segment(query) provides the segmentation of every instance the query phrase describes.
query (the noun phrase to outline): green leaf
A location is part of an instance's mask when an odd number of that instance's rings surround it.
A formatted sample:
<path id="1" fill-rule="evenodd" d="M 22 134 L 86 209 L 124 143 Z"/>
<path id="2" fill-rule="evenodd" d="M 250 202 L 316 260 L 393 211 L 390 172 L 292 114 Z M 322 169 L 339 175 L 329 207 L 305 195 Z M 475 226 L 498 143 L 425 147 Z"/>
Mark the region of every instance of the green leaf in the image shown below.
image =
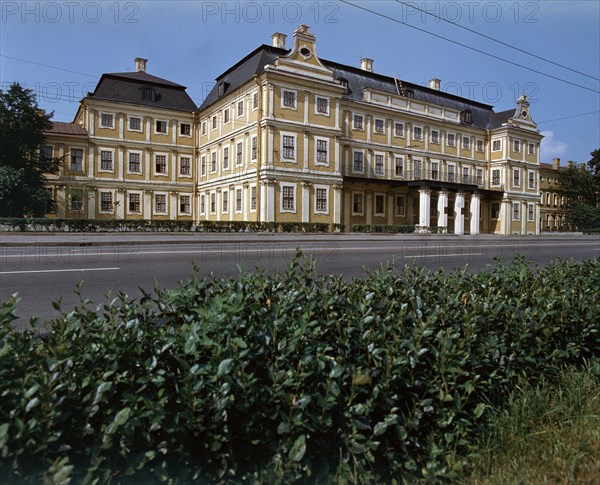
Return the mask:
<path id="1" fill-rule="evenodd" d="M 217 376 L 221 377 L 230 373 L 232 369 L 233 365 L 233 359 L 229 358 L 231 359 L 226 359 L 220 362 L 220 363 L 217 370 Z"/>
<path id="2" fill-rule="evenodd" d="M 290 427 L 289 423 L 285 422 L 281 422 L 278 426 L 277 431 L 278 434 L 285 434 L 289 433 L 290 429 Z"/>
<path id="3" fill-rule="evenodd" d="M 482 415 L 486 407 L 487 406 L 483 403 L 479 403 L 475 408 L 474 413 L 475 417 L 478 418 Z"/>
<path id="4" fill-rule="evenodd" d="M 295 441 L 292 447 L 289 452 L 289 456 L 288 456 L 291 461 L 297 462 L 301 461 L 305 454 L 306 450 L 306 439 L 305 435 L 300 435 Z"/>

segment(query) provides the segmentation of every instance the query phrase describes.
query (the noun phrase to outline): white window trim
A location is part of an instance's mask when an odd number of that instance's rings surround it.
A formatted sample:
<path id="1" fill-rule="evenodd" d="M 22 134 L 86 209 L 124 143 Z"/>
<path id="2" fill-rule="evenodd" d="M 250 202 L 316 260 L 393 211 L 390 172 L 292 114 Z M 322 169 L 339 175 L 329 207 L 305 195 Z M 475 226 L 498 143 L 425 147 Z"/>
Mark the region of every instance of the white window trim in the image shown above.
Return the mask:
<path id="1" fill-rule="evenodd" d="M 219 122 L 218 120 L 219 118 L 217 114 L 213 114 L 210 118 L 211 131 L 217 130 L 219 126 Z M 213 120 L 216 120 L 216 123 L 213 123 Z"/>
<path id="2" fill-rule="evenodd" d="M 528 146 L 527 150 L 527 154 L 530 155 L 534 155 L 536 154 L 536 150 L 535 143 L 529 142 L 528 142 L 527 146 Z M 533 147 L 533 148 L 531 151 L 530 148 Z"/>
<path id="3" fill-rule="evenodd" d="M 98 154 L 98 172 L 107 173 L 114 173 L 115 167 L 115 149 L 113 148 L 103 147 L 99 147 Z M 100 168 L 102 167 L 102 152 L 105 151 L 111 152 L 112 156 L 112 168 L 109 170 Z"/>
<path id="4" fill-rule="evenodd" d="M 330 142 L 329 138 L 325 137 L 314 137 L 314 163 L 315 165 L 324 166 L 329 166 L 330 154 Z M 318 159 L 318 151 L 317 149 L 319 140 L 320 141 L 325 141 L 327 144 L 327 161 L 325 162 L 319 162 Z"/>
<path id="5" fill-rule="evenodd" d="M 236 140 L 235 143 L 235 165 L 236 167 L 240 167 L 244 165 L 244 154 L 245 152 L 244 141 L 243 139 L 241 140 Z M 242 146 L 241 155 L 241 160 L 238 164 L 238 149 L 237 149 L 239 144 L 243 145 Z"/>
<path id="6" fill-rule="evenodd" d="M 365 196 L 363 192 L 358 191 L 354 191 L 352 192 L 351 205 L 352 215 L 357 216 L 362 216 L 364 215 L 365 205 Z M 359 212 L 355 212 L 354 209 L 354 196 L 356 195 L 360 195 L 362 199 L 361 202 L 361 206 L 362 210 Z"/>
<path id="7" fill-rule="evenodd" d="M 422 125 L 417 125 L 413 124 L 412 129 L 412 138 L 413 140 L 424 141 L 424 129 Z M 419 129 L 421 130 L 421 134 L 420 138 L 416 138 L 415 133 L 415 129 Z"/>
<path id="8" fill-rule="evenodd" d="M 68 165 L 70 169 L 72 166 L 72 151 L 75 150 L 82 150 L 81 164 L 82 170 L 77 172 L 85 172 L 86 170 L 86 156 L 87 148 L 84 146 L 69 146 L 68 153 Z"/>
<path id="9" fill-rule="evenodd" d="M 397 216 L 405 216 L 406 214 L 406 195 L 400 194 L 396 194 L 394 197 L 394 215 Z M 403 206 L 404 210 L 401 214 L 397 210 L 397 199 L 399 198 L 403 198 L 404 202 Z"/>
<path id="10" fill-rule="evenodd" d="M 143 127 L 144 125 L 142 116 L 132 115 L 128 115 L 127 118 L 127 131 L 141 133 L 143 132 Z M 130 126 L 130 120 L 133 119 L 139 119 L 140 121 L 140 129 L 132 129 Z"/>
<path id="11" fill-rule="evenodd" d="M 511 176 L 512 174 L 512 183 L 513 187 L 521 188 L 521 172 L 520 168 L 513 168 L 512 171 Z M 518 173 L 518 183 L 515 183 L 515 173 Z"/>
<path id="12" fill-rule="evenodd" d="M 512 151 L 518 153 L 522 152 L 521 151 L 521 141 L 516 139 L 513 139 L 512 142 Z M 519 146 L 519 149 L 517 149 L 516 150 L 515 145 L 517 142 Z"/>
<path id="13" fill-rule="evenodd" d="M 457 176 L 456 167 L 455 163 L 447 163 L 446 166 L 446 179 L 450 182 L 449 180 L 450 172 L 450 168 L 454 169 L 453 170 L 452 174 L 453 172 L 454 179 L 451 183 L 456 183 L 457 181 Z"/>
<path id="14" fill-rule="evenodd" d="M 178 176 L 184 178 L 192 178 L 193 174 L 193 156 L 184 154 L 178 157 Z M 181 171 L 181 159 L 183 158 L 188 158 L 190 163 L 189 165 L 190 169 L 190 173 L 188 174 L 182 174 Z"/>
<path id="15" fill-rule="evenodd" d="M 475 141 L 475 150 L 478 152 L 484 152 L 485 148 L 485 143 L 483 139 L 476 138 Z M 478 149 L 478 144 L 481 143 L 481 149 Z"/>
<path id="16" fill-rule="evenodd" d="M 222 110 L 222 116 L 223 124 L 229 124 L 231 121 L 231 111 L 230 107 L 227 107 Z M 225 113 L 227 112 L 228 113 L 227 120 L 226 118 Z"/>
<path id="17" fill-rule="evenodd" d="M 456 133 L 452 133 L 448 132 L 447 134 L 446 132 L 446 146 L 451 147 L 456 147 Z M 450 134 L 451 135 L 455 138 L 454 139 L 453 143 L 450 143 L 449 138 Z"/>
<path id="18" fill-rule="evenodd" d="M 99 213 L 104 214 L 114 214 L 115 212 L 115 191 L 113 190 L 98 190 L 98 209 Z M 111 195 L 112 206 L 111 210 L 108 211 L 102 210 L 102 194 L 104 193 L 110 193 Z"/>
<path id="19" fill-rule="evenodd" d="M 111 112 L 100 111 L 99 116 L 99 127 L 105 129 L 115 129 L 116 122 L 116 117 L 115 113 Z M 103 125 L 102 120 L 103 115 L 111 115 L 112 117 L 112 125 L 108 126 L 107 125 Z"/>
<path id="20" fill-rule="evenodd" d="M 441 144 L 440 135 L 440 131 L 436 129 L 430 129 L 430 143 L 438 145 Z M 437 133 L 437 141 L 434 141 L 433 136 L 434 133 Z"/>
<path id="21" fill-rule="evenodd" d="M 364 151 L 359 149 L 358 150 L 354 149 L 356 150 L 352 150 L 351 168 L 353 173 L 365 174 L 366 159 Z M 357 152 L 361 153 L 363 158 L 362 163 L 362 170 L 359 171 L 354 169 L 355 153 L 358 153 Z"/>
<path id="22" fill-rule="evenodd" d="M 500 202 L 491 202 L 490 207 L 490 212 L 491 210 L 490 216 L 491 220 L 499 220 L 500 216 L 501 204 Z M 498 216 L 496 217 L 494 217 L 494 212 L 493 207 L 494 209 L 494 204 L 498 204 L 498 210 L 497 212 Z"/>
<path id="23" fill-rule="evenodd" d="M 403 122 L 394 122 L 393 135 L 394 137 L 401 138 L 405 138 L 406 136 L 406 130 L 405 123 Z M 402 125 L 402 135 L 400 135 L 396 134 L 396 125 Z"/>
<path id="24" fill-rule="evenodd" d="M 298 97 L 298 91 L 294 89 L 292 89 L 281 87 L 280 94 L 280 100 L 281 108 L 283 109 L 297 111 L 298 107 L 299 100 Z M 287 106 L 284 104 L 285 92 L 287 92 L 294 93 L 295 97 L 295 102 L 293 107 L 291 106 Z"/>
<path id="25" fill-rule="evenodd" d="M 126 211 L 128 215 L 140 215 L 143 213 L 144 201 L 143 195 L 143 191 L 127 190 L 127 195 L 125 201 L 126 205 L 127 203 Z M 140 196 L 140 207 L 139 211 L 130 211 L 129 196 L 131 194 L 136 194 Z"/>
<path id="26" fill-rule="evenodd" d="M 290 132 L 286 132 L 280 131 L 280 158 L 282 162 L 289 163 L 293 163 L 297 162 L 298 148 L 298 140 L 297 133 Z M 294 140 L 294 158 L 284 158 L 284 137 L 291 136 Z"/>
<path id="27" fill-rule="evenodd" d="M 366 124 L 365 117 L 364 113 L 357 113 L 353 112 L 352 115 L 352 130 L 359 131 L 365 131 L 366 129 Z M 360 116 L 362 119 L 362 126 L 361 128 L 357 128 L 355 124 L 355 116 Z"/>
<path id="28" fill-rule="evenodd" d="M 244 204 L 243 203 L 243 188 L 241 187 L 235 187 L 233 193 L 234 191 L 234 213 L 238 214 L 243 213 L 243 208 Z M 241 195 L 241 205 L 239 210 L 238 211 L 237 204 L 237 194 L 238 190 L 240 191 Z"/>
<path id="29" fill-rule="evenodd" d="M 243 99 L 239 100 L 235 103 L 235 109 L 236 119 L 239 118 L 243 117 L 245 114 L 245 100 Z M 239 104 L 242 103 L 242 112 L 240 115 L 239 110 Z"/>
<path id="30" fill-rule="evenodd" d="M 386 193 L 376 192 L 373 195 L 373 212 L 375 216 L 385 216 L 386 212 Z M 377 203 L 376 205 L 377 196 L 382 196 L 383 198 L 383 212 L 377 212 Z"/>
<path id="31" fill-rule="evenodd" d="M 199 194 L 199 214 L 202 215 L 206 215 L 206 212 L 207 194 Z M 204 205 L 203 203 L 204 200 Z"/>
<path id="32" fill-rule="evenodd" d="M 207 163 L 210 164 L 210 171 L 207 167 L 207 172 L 212 174 L 213 173 L 217 173 L 218 171 L 219 162 L 218 155 L 218 150 L 214 150 L 210 152 Z M 214 170 L 212 169 L 213 165 L 212 161 L 213 157 L 213 153 L 215 158 Z"/>
<path id="33" fill-rule="evenodd" d="M 374 117 L 373 122 L 373 126 L 372 131 L 373 129 L 373 134 L 384 135 L 385 135 L 386 130 L 386 126 L 385 119 L 386 118 Z M 376 122 L 378 121 L 382 121 L 383 123 L 383 129 L 381 132 L 377 131 L 376 130 Z"/>
<path id="34" fill-rule="evenodd" d="M 256 184 L 254 184 L 249 186 L 248 191 L 248 197 L 249 211 L 253 213 L 257 212 L 258 200 L 258 192 Z M 255 198 L 256 201 L 254 209 L 252 207 L 252 188 L 254 188 L 256 197 Z"/>
<path id="35" fill-rule="evenodd" d="M 464 150 L 471 150 L 472 145 L 471 141 L 471 137 L 467 135 L 463 135 L 461 138 L 461 149 Z M 467 146 L 465 146 L 465 140 L 467 140 Z"/>
<path id="36" fill-rule="evenodd" d="M 281 213 L 296 213 L 297 205 L 297 183 L 292 183 L 280 182 L 280 204 L 279 208 Z M 284 209 L 283 200 L 283 187 L 291 187 L 293 190 L 293 209 Z"/>
<path id="37" fill-rule="evenodd" d="M 501 186 L 502 180 L 502 172 L 500 168 L 492 168 L 490 172 L 490 182 L 492 187 L 497 187 Z M 498 178 L 498 184 L 494 183 L 494 171 L 495 171 L 497 170 L 499 175 Z"/>
<path id="38" fill-rule="evenodd" d="M 372 171 L 373 174 L 379 176 L 385 176 L 386 168 L 386 153 L 384 152 L 375 151 L 373 154 L 372 160 L 373 164 Z M 378 173 L 376 169 L 376 157 L 378 156 L 382 156 L 383 160 L 382 173 Z"/>
<path id="39" fill-rule="evenodd" d="M 331 102 L 330 98 L 326 96 L 317 95 L 315 96 L 314 111 L 315 115 L 320 116 L 329 116 L 330 114 L 330 110 Z M 327 100 L 327 109 L 326 113 L 322 113 L 318 111 L 318 100 L 319 98 Z"/>
<path id="40" fill-rule="evenodd" d="M 178 136 L 186 138 L 192 138 L 193 128 L 193 127 L 192 123 L 185 121 L 179 121 L 178 124 Z M 190 134 L 188 135 L 182 134 L 181 131 L 181 126 L 186 124 L 190 126 Z"/>
<path id="41" fill-rule="evenodd" d="M 201 122 L 201 135 L 206 135 L 207 131 L 206 129 L 207 121 L 205 120 Z"/>
<path id="42" fill-rule="evenodd" d="M 154 134 L 159 135 L 168 135 L 169 133 L 169 121 L 164 119 L 159 118 L 155 118 L 157 119 L 154 119 Z M 166 132 L 161 132 L 157 131 L 157 123 L 160 122 L 165 122 L 166 124 Z"/>
<path id="43" fill-rule="evenodd" d="M 536 187 L 536 180 L 535 171 L 532 170 L 528 170 L 527 174 L 528 178 L 527 186 L 529 190 L 530 189 L 534 190 Z M 533 185 L 531 185 L 531 176 L 533 173 Z"/>
<path id="44" fill-rule="evenodd" d="M 317 184 L 313 186 L 314 191 L 313 198 L 313 204 L 315 214 L 324 215 L 329 215 L 330 195 L 330 187 L 327 185 L 319 185 Z M 326 189 L 326 210 L 322 211 L 317 209 L 317 189 Z"/>
<path id="45" fill-rule="evenodd" d="M 143 151 L 137 150 L 127 150 L 126 155 L 126 163 L 127 167 L 126 169 L 126 173 L 132 175 L 141 175 L 143 172 L 143 167 L 144 163 L 143 156 Z M 130 154 L 139 154 L 140 158 L 139 164 L 140 166 L 140 170 L 136 172 L 130 170 L 130 159 L 129 161 Z"/>
<path id="46" fill-rule="evenodd" d="M 178 195 L 178 205 L 177 209 L 179 215 L 190 216 L 192 213 L 193 198 L 192 194 L 188 193 L 183 193 Z M 190 208 L 188 212 L 183 212 L 179 209 L 181 209 L 181 198 L 185 196 L 190 198 L 189 199 L 189 206 Z"/>
<path id="47" fill-rule="evenodd" d="M 168 215 L 169 211 L 169 196 L 168 192 L 154 192 L 153 195 L 152 205 L 152 209 L 153 215 Z M 166 211 L 162 212 L 157 211 L 156 206 L 156 196 L 158 196 L 159 195 L 164 195 L 165 197 L 165 210 Z"/>
<path id="48" fill-rule="evenodd" d="M 222 189 L 221 192 L 221 197 L 220 212 L 222 215 L 225 214 L 229 214 L 230 212 L 231 203 L 230 192 L 231 192 L 228 187 L 227 189 Z M 227 210 L 223 210 L 223 206 L 226 198 L 227 202 Z M 227 197 L 225 198 L 225 194 L 227 194 Z"/>
<path id="49" fill-rule="evenodd" d="M 217 208 L 218 203 L 216 191 L 212 191 L 208 194 L 209 196 L 207 201 L 208 207 L 207 205 L 208 209 L 207 211 L 210 215 L 214 215 L 217 213 L 218 207 Z M 213 211 L 212 207 L 212 202 L 213 196 L 215 200 L 214 209 Z"/>
<path id="50" fill-rule="evenodd" d="M 256 163 L 258 158 L 259 153 L 258 139 L 257 135 L 254 135 L 250 137 L 250 163 Z M 252 158 L 252 152 L 253 140 L 256 140 L 256 157 Z"/>
<path id="51" fill-rule="evenodd" d="M 502 139 L 493 139 L 492 142 L 492 150 L 493 152 L 497 152 L 502 151 Z M 498 142 L 499 144 L 499 148 L 494 148 L 494 142 Z"/>
<path id="52" fill-rule="evenodd" d="M 527 209 L 528 213 L 527 216 L 527 220 L 528 222 L 532 222 L 535 221 L 535 205 L 532 203 L 528 203 L 527 205 Z M 531 218 L 530 216 L 531 214 Z"/>
<path id="53" fill-rule="evenodd" d="M 169 154 L 165 152 L 155 152 L 153 155 L 152 166 L 153 164 L 153 174 L 156 176 L 164 177 L 168 177 L 169 175 L 169 165 L 170 161 L 169 158 Z M 162 156 L 163 154 L 166 158 L 166 171 L 165 173 L 157 172 L 156 169 L 156 157 L 158 156 Z"/>
<path id="54" fill-rule="evenodd" d="M 406 160 L 404 156 L 402 155 L 394 155 L 393 162 L 393 177 L 399 179 L 403 179 L 405 176 L 406 164 Z M 396 172 L 396 159 L 399 159 L 398 158 L 402 159 L 402 175 L 397 175 Z"/>
<path id="55" fill-rule="evenodd" d="M 257 111 L 259 108 L 260 100 L 258 94 L 258 90 L 253 90 L 250 94 L 250 98 L 251 102 L 250 103 L 252 107 L 251 110 L 253 111 Z M 254 97 L 255 93 L 257 96 L 257 102 L 258 100 L 256 107 L 254 107 Z"/>
<path id="56" fill-rule="evenodd" d="M 513 202 L 511 206 L 512 216 L 512 220 L 515 221 L 520 221 L 521 217 L 520 219 L 521 206 L 520 202 Z M 515 218 L 515 207 L 518 207 L 518 210 Z"/>
<path id="57" fill-rule="evenodd" d="M 221 167 L 223 171 L 230 171 L 231 169 L 231 150 L 230 146 L 225 146 L 223 147 L 222 148 L 222 156 L 221 160 L 222 164 Z M 227 166 L 226 168 L 224 164 L 225 162 L 225 150 L 227 150 Z"/>

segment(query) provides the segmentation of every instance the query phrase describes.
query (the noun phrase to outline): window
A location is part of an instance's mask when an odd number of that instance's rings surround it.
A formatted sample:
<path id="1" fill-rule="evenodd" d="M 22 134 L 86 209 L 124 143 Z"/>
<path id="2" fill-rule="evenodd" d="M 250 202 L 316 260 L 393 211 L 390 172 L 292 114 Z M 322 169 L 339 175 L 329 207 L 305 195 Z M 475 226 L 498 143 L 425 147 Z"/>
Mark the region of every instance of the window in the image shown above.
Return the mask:
<path id="1" fill-rule="evenodd" d="M 439 143 L 439 131 L 437 130 L 431 130 L 431 142 L 437 144 Z"/>
<path id="2" fill-rule="evenodd" d="M 223 121 L 224 123 L 228 123 L 230 119 L 230 113 L 229 108 L 223 110 Z"/>
<path id="3" fill-rule="evenodd" d="M 519 221 L 520 219 L 520 203 L 516 202 L 512 204 L 513 212 L 513 220 L 515 221 Z"/>
<path id="4" fill-rule="evenodd" d="M 191 197 L 188 195 L 180 195 L 179 200 L 179 213 L 182 214 L 190 214 L 191 212 Z"/>
<path id="5" fill-rule="evenodd" d="M 216 195 L 215 193 L 211 193 L 210 207 L 210 211 L 213 215 L 216 211 Z"/>
<path id="6" fill-rule="evenodd" d="M 191 136 L 191 124 L 187 123 L 181 123 L 180 126 L 180 135 L 185 136 Z"/>
<path id="7" fill-rule="evenodd" d="M 498 202 L 492 202 L 491 207 L 491 218 L 494 219 L 498 219 L 500 215 L 500 203 Z"/>
<path id="8" fill-rule="evenodd" d="M 101 162 L 100 165 L 100 169 L 106 171 L 112 171 L 113 169 L 113 152 L 108 150 L 101 150 L 100 153 Z"/>
<path id="9" fill-rule="evenodd" d="M 235 211 L 237 212 L 241 212 L 242 210 L 242 190 L 243 189 L 239 188 L 235 191 L 236 202 L 235 203 Z"/>
<path id="10" fill-rule="evenodd" d="M 155 194 L 155 213 L 160 214 L 166 214 L 167 210 L 166 194 Z"/>
<path id="11" fill-rule="evenodd" d="M 463 183 L 467 184 L 470 183 L 470 171 L 469 167 L 463 167 L 462 170 L 463 179 Z"/>
<path id="12" fill-rule="evenodd" d="M 375 214 L 378 215 L 384 215 L 385 213 L 385 196 L 383 195 L 379 194 L 375 195 Z"/>
<path id="13" fill-rule="evenodd" d="M 257 158 L 257 137 L 255 136 L 252 137 L 251 146 L 251 160 L 256 160 Z"/>
<path id="14" fill-rule="evenodd" d="M 513 143 L 513 151 L 518 152 L 520 152 L 520 141 L 518 140 L 514 140 Z"/>
<path id="15" fill-rule="evenodd" d="M 329 99 L 327 98 L 317 96 L 316 101 L 316 112 L 319 114 L 328 115 L 329 113 Z"/>
<path id="16" fill-rule="evenodd" d="M 212 152 L 211 157 L 211 171 L 212 173 L 216 172 L 217 168 L 217 154 L 216 152 Z"/>
<path id="17" fill-rule="evenodd" d="M 358 193 L 354 193 L 353 196 L 353 214 L 363 215 L 363 194 Z"/>
<path id="18" fill-rule="evenodd" d="M 439 163 L 437 162 L 433 162 L 432 160 L 431 165 L 431 175 L 433 180 L 438 180 L 439 176 Z"/>
<path id="19" fill-rule="evenodd" d="M 414 128 L 413 126 L 413 136 L 414 140 L 422 140 L 422 128 L 420 127 L 415 126 Z"/>
<path id="20" fill-rule="evenodd" d="M 376 154 L 375 157 L 375 174 L 378 175 L 383 175 L 384 173 L 384 156 L 380 154 Z"/>
<path id="21" fill-rule="evenodd" d="M 156 120 L 155 125 L 155 132 L 158 134 L 167 134 L 167 121 L 163 120 Z"/>
<path id="22" fill-rule="evenodd" d="M 462 148 L 467 150 L 470 149 L 470 137 L 467 136 L 463 136 L 462 139 Z"/>
<path id="23" fill-rule="evenodd" d="M 141 213 L 141 197 L 139 193 L 129 193 L 128 196 L 128 212 L 133 213 Z"/>
<path id="24" fill-rule="evenodd" d="M 402 137 L 404 137 L 404 123 L 396 122 L 395 125 L 395 130 L 394 132 L 395 136 Z"/>
<path id="25" fill-rule="evenodd" d="M 531 189 L 535 189 L 535 172 L 531 171 L 529 171 L 528 174 L 528 188 Z"/>
<path id="26" fill-rule="evenodd" d="M 464 123 L 471 124 L 472 122 L 472 113 L 470 110 L 466 110 L 462 112 L 462 120 Z"/>
<path id="27" fill-rule="evenodd" d="M 483 169 L 478 168 L 477 170 L 476 168 L 476 184 L 480 186 L 483 185 Z"/>
<path id="28" fill-rule="evenodd" d="M 447 136 L 447 145 L 453 147 L 455 146 L 455 134 L 453 133 L 448 133 Z"/>
<path id="29" fill-rule="evenodd" d="M 220 83 L 218 86 L 218 96 L 219 98 L 223 96 L 225 92 L 225 83 Z"/>
<path id="30" fill-rule="evenodd" d="M 534 204 L 529 203 L 528 206 L 528 221 L 534 221 Z"/>
<path id="31" fill-rule="evenodd" d="M 396 200 L 395 211 L 396 215 L 401 216 L 405 214 L 405 197 L 403 196 L 396 196 Z"/>
<path id="32" fill-rule="evenodd" d="M 224 149 L 223 147 L 223 158 L 222 165 L 224 170 L 228 170 L 229 168 L 229 147 L 225 147 Z"/>
<path id="33" fill-rule="evenodd" d="M 49 162 L 53 157 L 53 146 L 43 145 L 41 146 L 40 147 L 40 158 L 42 162 Z"/>
<path id="34" fill-rule="evenodd" d="M 375 133 L 378 133 L 383 134 L 384 132 L 384 120 L 382 119 L 376 118 L 375 120 L 374 129 Z"/>
<path id="35" fill-rule="evenodd" d="M 447 166 L 448 182 L 454 182 L 455 180 L 455 166 L 453 165 L 449 165 Z"/>
<path id="36" fill-rule="evenodd" d="M 143 101 L 152 101 L 153 97 L 153 89 L 149 87 L 142 87 L 141 90 L 141 96 Z"/>
<path id="37" fill-rule="evenodd" d="M 83 210 L 83 190 L 74 189 L 70 191 L 70 210 L 73 211 L 79 212 Z"/>
<path id="38" fill-rule="evenodd" d="M 356 172 L 362 172 L 364 171 L 364 167 L 363 152 L 361 151 L 355 151 L 353 157 L 353 171 Z"/>
<path id="39" fill-rule="evenodd" d="M 533 143 L 528 143 L 528 154 L 530 155 L 534 155 L 535 153 L 535 144 Z"/>
<path id="40" fill-rule="evenodd" d="M 206 134 L 206 121 L 203 121 L 201 125 L 201 134 L 204 135 Z"/>
<path id="41" fill-rule="evenodd" d="M 222 193 L 222 213 L 228 213 L 229 206 L 228 205 L 228 199 L 229 191 L 227 190 L 223 190 Z"/>
<path id="42" fill-rule="evenodd" d="M 217 127 L 217 117 L 215 114 L 212 118 L 212 130 L 215 130 Z"/>
<path id="43" fill-rule="evenodd" d="M 283 103 L 283 107 L 288 108 L 295 109 L 296 107 L 296 93 L 295 91 L 283 90 L 283 97 L 282 99 Z"/>
<path id="44" fill-rule="evenodd" d="M 254 110 L 258 109 L 258 92 L 254 92 L 252 96 L 252 109 Z"/>
<path id="45" fill-rule="evenodd" d="M 317 187 L 315 191 L 315 212 L 328 212 L 328 192 L 327 188 Z"/>
<path id="46" fill-rule="evenodd" d="M 420 179 L 422 176 L 422 161 L 420 160 L 414 160 L 414 178 L 416 179 Z"/>
<path id="47" fill-rule="evenodd" d="M 128 171 L 131 173 L 141 173 L 141 154 L 138 152 L 129 152 L 128 157 Z"/>
<path id="48" fill-rule="evenodd" d="M 403 177 L 403 167 L 404 169 L 403 157 L 395 157 L 395 176 L 399 177 Z"/>
<path id="49" fill-rule="evenodd" d="M 167 172 L 167 166 L 166 155 L 155 155 L 155 173 L 160 174 L 166 174 Z"/>
<path id="50" fill-rule="evenodd" d="M 206 156 L 203 155 L 201 158 L 201 175 L 206 175 Z"/>
<path id="51" fill-rule="evenodd" d="M 250 210 L 252 211 L 256 211 L 257 193 L 256 186 L 252 186 L 250 189 L 251 193 L 250 202 Z"/>
<path id="52" fill-rule="evenodd" d="M 239 117 L 243 116 L 244 112 L 244 102 L 243 100 L 239 100 L 237 104 L 237 116 Z"/>
<path id="53" fill-rule="evenodd" d="M 282 210 L 287 211 L 295 211 L 295 187 L 291 186 L 283 185 L 282 188 Z"/>
<path id="54" fill-rule="evenodd" d="M 495 186 L 499 186 L 500 184 L 500 169 L 493 169 L 492 172 L 492 185 Z"/>
<path id="55" fill-rule="evenodd" d="M 516 168 L 514 169 L 513 170 L 513 186 L 518 187 L 520 186 L 520 169 Z"/>
<path id="56" fill-rule="evenodd" d="M 283 158 L 286 159 L 293 160 L 295 157 L 295 137 L 292 135 L 283 135 L 282 140 L 283 138 Z"/>
<path id="57" fill-rule="evenodd" d="M 501 149 L 501 140 L 493 140 L 492 145 L 492 151 L 500 151 Z"/>
<path id="58" fill-rule="evenodd" d="M 142 131 L 141 126 L 141 118 L 139 117 L 135 117 L 131 116 L 133 117 L 129 117 L 129 131 L 136 131 L 140 132 Z"/>
<path id="59" fill-rule="evenodd" d="M 357 130 L 363 130 L 363 123 L 364 119 L 362 115 L 354 114 L 353 119 L 353 128 Z"/>
<path id="60" fill-rule="evenodd" d="M 236 146 L 236 165 L 239 166 L 243 164 L 243 142 L 238 142 Z"/>
<path id="61" fill-rule="evenodd" d="M 191 158 L 189 157 L 181 157 L 180 160 L 180 172 L 179 170 L 180 175 L 191 175 Z"/>
<path id="62" fill-rule="evenodd" d="M 101 113 L 101 123 L 100 123 L 102 128 L 114 128 L 114 116 L 113 114 L 105 113 Z"/>
<path id="63" fill-rule="evenodd" d="M 200 214 L 205 214 L 206 210 L 206 198 L 204 194 L 203 194 L 201 195 L 200 196 Z"/>
<path id="64" fill-rule="evenodd" d="M 485 151 L 484 150 L 484 144 L 483 140 L 479 139 L 477 139 L 476 142 L 476 151 L 481 152 Z"/>
<path id="65" fill-rule="evenodd" d="M 70 170 L 73 172 L 83 172 L 83 149 L 77 149 L 71 148 L 71 159 Z"/>
<path id="66" fill-rule="evenodd" d="M 328 164 L 328 140 L 323 140 L 317 139 L 316 144 L 316 159 L 317 163 L 322 164 Z"/>
<path id="67" fill-rule="evenodd" d="M 104 191 L 100 192 L 100 211 L 105 213 L 108 212 L 112 213 L 113 211 L 113 196 L 112 192 L 107 192 Z"/>

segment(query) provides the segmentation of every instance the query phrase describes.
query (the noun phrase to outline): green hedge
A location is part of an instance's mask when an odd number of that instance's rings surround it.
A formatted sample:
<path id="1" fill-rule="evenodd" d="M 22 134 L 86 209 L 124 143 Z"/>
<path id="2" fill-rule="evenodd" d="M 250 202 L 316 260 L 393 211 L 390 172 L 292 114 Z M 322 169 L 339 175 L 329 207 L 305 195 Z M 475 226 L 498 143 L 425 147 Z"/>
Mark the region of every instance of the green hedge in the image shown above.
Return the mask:
<path id="1" fill-rule="evenodd" d="M 373 225 L 363 224 L 355 224 L 351 227 L 353 232 L 371 233 L 414 233 L 416 225 L 385 225 L 377 224 Z"/>
<path id="2" fill-rule="evenodd" d="M 387 268 L 350 283 L 340 277 L 315 275 L 314 268 L 295 259 L 287 273 L 241 274 L 237 280 L 197 278 L 173 290 L 144 295 L 138 303 L 122 293 L 109 304 L 96 306 L 88 302 L 55 321 L 44 337 L 12 328 L 15 299 L 5 302 L 0 313 L 0 482 L 51 482 L 150 483 L 169 480 L 175 483 L 397 483 L 432 482 L 460 477 L 468 465 L 475 440 L 485 426 L 486 418 L 521 378 L 534 384 L 540 376 L 558 374 L 565 365 L 579 365 L 600 349 L 600 261 L 560 262 L 533 273 L 521 259 L 476 275 L 463 271 L 431 273 L 413 266 L 402 270 Z"/>
<path id="3" fill-rule="evenodd" d="M 0 224 L 10 231 L 65 232 L 289 232 L 311 233 L 318 232 L 344 232 L 344 224 L 312 223 L 232 221 L 201 221 L 195 224 L 188 220 L 140 220 L 100 219 L 59 219 L 37 218 L 22 219 L 0 218 Z"/>

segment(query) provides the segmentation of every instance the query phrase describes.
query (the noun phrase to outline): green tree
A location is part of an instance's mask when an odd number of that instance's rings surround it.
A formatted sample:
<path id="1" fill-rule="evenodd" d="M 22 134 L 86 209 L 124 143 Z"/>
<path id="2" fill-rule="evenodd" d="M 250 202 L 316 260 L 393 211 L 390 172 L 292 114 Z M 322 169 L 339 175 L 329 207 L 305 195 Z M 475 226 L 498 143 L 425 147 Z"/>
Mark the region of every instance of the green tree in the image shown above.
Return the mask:
<path id="1" fill-rule="evenodd" d="M 10 217 L 43 216 L 50 206 L 52 198 L 45 186 L 47 173 L 57 173 L 60 162 L 58 158 L 46 156 L 39 150 L 45 141 L 44 132 L 52 127 L 51 118 L 53 113 L 48 114 L 39 108 L 33 92 L 14 82 L 7 91 L 0 90 L 0 217 Z"/>
<path id="2" fill-rule="evenodd" d="M 600 228 L 600 148 L 591 153 L 591 158 L 587 163 L 573 164 L 560 171 L 558 177 L 558 191 L 566 200 L 563 209 L 569 222 L 580 229 Z"/>

